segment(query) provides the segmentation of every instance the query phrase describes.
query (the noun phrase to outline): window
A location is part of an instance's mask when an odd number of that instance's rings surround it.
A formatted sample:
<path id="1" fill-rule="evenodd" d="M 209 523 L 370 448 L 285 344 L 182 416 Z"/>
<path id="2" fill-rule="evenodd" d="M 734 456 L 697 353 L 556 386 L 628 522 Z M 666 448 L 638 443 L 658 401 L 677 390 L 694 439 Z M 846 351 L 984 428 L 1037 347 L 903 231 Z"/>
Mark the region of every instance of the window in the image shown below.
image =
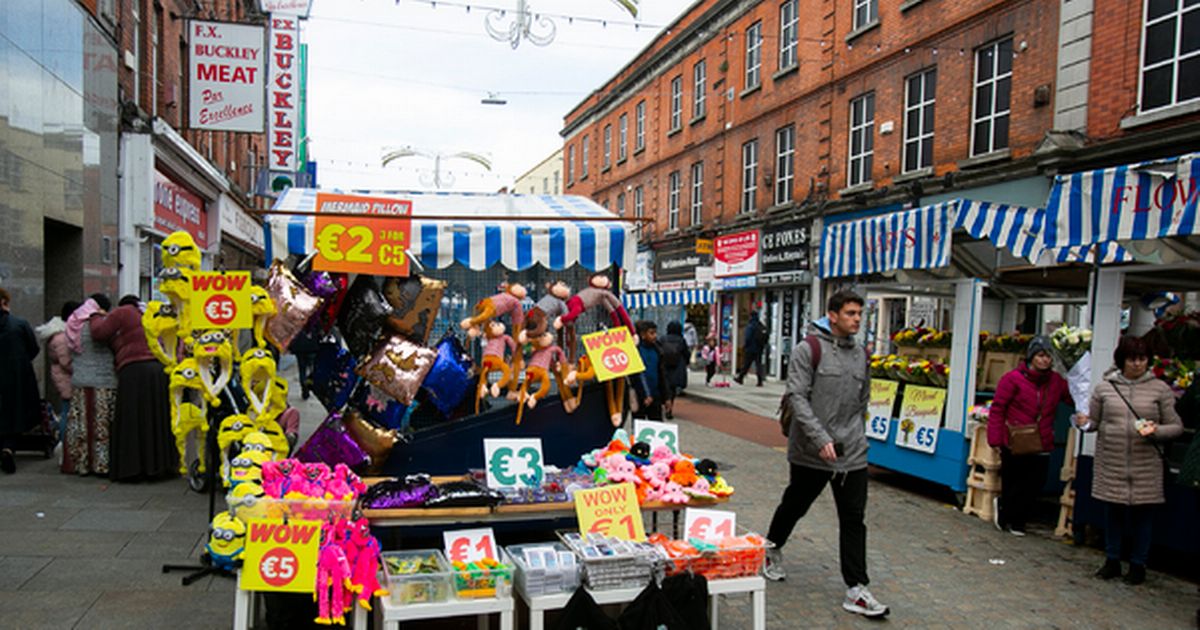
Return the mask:
<path id="1" fill-rule="evenodd" d="M 932 167 L 932 159 L 934 128 L 934 107 L 936 87 L 936 69 L 930 69 L 909 77 L 906 82 L 903 172 L 907 172 Z"/>
<path id="2" fill-rule="evenodd" d="M 793 126 L 787 126 L 776 131 L 776 160 L 775 205 L 781 205 L 791 202 L 793 198 L 795 142 L 795 130 Z"/>
<path id="3" fill-rule="evenodd" d="M 789 68 L 797 64 L 798 28 L 797 0 L 786 0 L 780 7 L 779 70 Z"/>
<path id="4" fill-rule="evenodd" d="M 1012 69 L 1012 38 L 986 45 L 976 51 L 976 65 L 971 155 L 981 155 L 1007 148 L 1008 141 Z"/>
<path id="5" fill-rule="evenodd" d="M 611 124 L 604 127 L 603 138 L 603 167 L 606 169 L 611 166 L 612 130 Z"/>
<path id="6" fill-rule="evenodd" d="M 681 176 L 679 170 L 669 173 L 668 198 L 668 230 L 676 230 L 679 226 L 680 196 L 681 188 Z"/>
<path id="7" fill-rule="evenodd" d="M 575 176 L 575 145 L 568 146 L 567 173 L 567 181 L 568 185 L 573 184 Z"/>
<path id="8" fill-rule="evenodd" d="M 542 185 L 542 194 L 549 194 L 550 192 L 549 178 L 543 176 Z"/>
<path id="9" fill-rule="evenodd" d="M 747 29 L 745 35 L 746 62 L 745 85 L 746 90 L 758 87 L 761 82 L 760 72 L 761 68 L 761 22 L 756 22 Z"/>
<path id="10" fill-rule="evenodd" d="M 560 173 L 559 171 L 554 171 L 553 176 L 553 187 L 554 185 L 553 192 L 555 194 L 559 194 L 560 190 L 559 185 L 560 185 L 560 181 L 559 177 Z"/>
<path id="11" fill-rule="evenodd" d="M 618 194 L 616 204 L 616 208 L 618 216 L 624 216 L 625 212 L 625 207 L 626 197 L 624 192 Z"/>
<path id="12" fill-rule="evenodd" d="M 618 162 L 624 161 L 627 156 L 627 131 L 628 123 L 627 114 L 622 114 L 619 119 L 618 128 Z"/>
<path id="13" fill-rule="evenodd" d="M 854 11 L 853 28 L 856 30 L 870 25 L 874 23 L 878 20 L 878 0 L 854 0 Z"/>
<path id="14" fill-rule="evenodd" d="M 852 100 L 850 104 L 849 155 L 847 180 L 850 187 L 871 181 L 873 154 L 874 108 L 874 93 L 869 93 Z"/>
<path id="15" fill-rule="evenodd" d="M 1193 0 L 1147 0 L 1143 41 L 1140 110 L 1144 112 L 1200 98 L 1200 3 Z"/>
<path id="16" fill-rule="evenodd" d="M 758 152 L 758 141 L 756 139 L 745 143 L 742 148 L 743 176 L 742 196 L 740 212 L 745 213 L 752 212 L 755 208 L 757 184 Z"/>
<path id="17" fill-rule="evenodd" d="M 691 200 L 690 225 L 695 226 L 701 226 L 703 222 L 702 210 L 703 204 L 703 162 L 695 162 L 691 168 Z"/>
<path id="18" fill-rule="evenodd" d="M 671 132 L 678 131 L 681 127 L 682 99 L 682 76 L 677 76 L 671 80 L 670 123 L 669 127 Z"/>
<path id="19" fill-rule="evenodd" d="M 590 137 L 585 135 L 582 139 L 581 150 L 580 180 L 588 177 L 589 169 L 589 144 Z"/>
<path id="20" fill-rule="evenodd" d="M 645 149 L 645 124 L 646 104 L 644 100 L 638 103 L 635 109 L 635 151 L 639 151 Z"/>
<path id="21" fill-rule="evenodd" d="M 693 66 L 693 119 L 698 119 L 704 116 L 706 112 L 706 60 L 701 60 Z"/>
<path id="22" fill-rule="evenodd" d="M 642 233 L 642 223 L 640 219 L 644 218 L 644 190 L 643 186 L 639 186 L 634 189 L 634 206 L 633 210 L 634 214 L 634 218 L 639 220 L 636 224 L 635 232 L 640 237 Z"/>

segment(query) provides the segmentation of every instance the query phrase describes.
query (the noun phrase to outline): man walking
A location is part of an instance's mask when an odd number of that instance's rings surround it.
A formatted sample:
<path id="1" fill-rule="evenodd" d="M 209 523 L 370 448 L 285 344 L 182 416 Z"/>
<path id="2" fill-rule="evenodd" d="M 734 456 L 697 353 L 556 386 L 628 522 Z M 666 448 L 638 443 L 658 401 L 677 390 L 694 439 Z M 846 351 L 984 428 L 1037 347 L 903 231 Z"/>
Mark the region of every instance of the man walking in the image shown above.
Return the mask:
<path id="1" fill-rule="evenodd" d="M 757 386 L 762 387 L 763 385 L 765 367 L 762 362 L 762 355 L 765 349 L 767 338 L 766 329 L 761 322 L 757 311 L 752 311 L 747 325 L 744 330 L 743 351 L 745 356 L 742 366 L 734 380 L 739 384 L 743 384 L 746 375 L 749 371 L 752 363 L 755 367 L 755 372 L 757 379 Z"/>
<path id="2" fill-rule="evenodd" d="M 635 418 L 662 421 L 665 406 L 670 405 L 674 400 L 666 367 L 662 357 L 663 352 L 657 337 L 657 326 L 653 321 L 643 320 L 636 323 L 636 328 L 639 338 L 638 352 L 646 370 L 630 377 L 637 397 L 638 407 L 633 414 Z"/>
<path id="3" fill-rule="evenodd" d="M 788 441 L 789 483 L 771 522 L 768 538 L 776 547 L 768 551 L 765 577 L 777 581 L 785 579 L 786 573 L 782 565 L 782 550 L 795 526 L 827 485 L 831 483 L 839 520 L 839 549 L 842 576 L 848 588 L 842 608 L 869 617 L 882 617 L 890 610 L 876 600 L 867 588 L 865 511 L 868 482 L 864 414 L 869 398 L 868 362 L 863 349 L 857 346 L 852 337 L 859 331 L 864 300 L 854 292 L 842 291 L 831 296 L 827 306 L 828 316 L 813 324 L 813 339 L 797 344 L 791 355 L 786 392 L 792 415 Z"/>

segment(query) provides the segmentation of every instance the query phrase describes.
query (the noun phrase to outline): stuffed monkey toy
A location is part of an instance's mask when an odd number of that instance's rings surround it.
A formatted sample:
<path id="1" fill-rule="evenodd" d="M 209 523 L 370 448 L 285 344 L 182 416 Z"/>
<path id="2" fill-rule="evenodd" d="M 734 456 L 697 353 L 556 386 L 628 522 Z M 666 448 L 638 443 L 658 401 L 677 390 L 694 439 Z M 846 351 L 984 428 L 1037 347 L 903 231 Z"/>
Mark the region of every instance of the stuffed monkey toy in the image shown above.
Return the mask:
<path id="1" fill-rule="evenodd" d="M 567 364 L 566 357 L 561 348 L 556 345 L 553 333 L 548 331 L 535 341 L 536 348 L 531 357 L 526 371 L 525 380 L 521 385 L 518 397 L 518 407 L 517 424 L 520 424 L 523 411 L 526 406 L 531 409 L 535 408 L 538 402 L 550 393 L 550 375 L 553 374 L 561 394 L 566 397 L 569 385 L 575 382 L 576 375 L 574 370 L 570 370 L 564 379 L 559 368 Z M 536 380 L 539 386 L 537 390 L 529 393 L 530 384 Z"/>
<path id="2" fill-rule="evenodd" d="M 566 300 L 570 298 L 571 288 L 564 282 L 560 280 L 546 286 L 547 292 L 526 315 L 524 329 L 517 334 L 519 343 L 524 344 L 541 337 L 549 328 L 552 323 L 555 330 L 561 329 L 562 325 L 560 318 L 568 313 Z"/>
<path id="3" fill-rule="evenodd" d="M 520 330 L 524 323 L 524 312 L 521 303 L 527 296 L 527 292 L 524 286 L 518 283 L 506 284 L 501 284 L 501 292 L 482 300 L 475 306 L 474 315 L 461 321 L 460 327 L 467 331 L 470 338 L 476 338 L 481 332 L 481 325 L 495 318 L 511 314 L 512 330 Z"/>
<path id="4" fill-rule="evenodd" d="M 501 389 L 508 385 L 512 379 L 512 371 L 508 362 L 505 358 L 506 347 L 515 359 L 518 351 L 516 343 L 506 332 L 503 322 L 493 320 L 486 325 L 485 334 L 487 341 L 484 346 L 479 374 L 479 382 L 476 400 L 476 413 L 479 414 L 479 402 L 488 392 L 493 397 L 499 397 Z M 495 372 L 501 372 L 500 380 L 488 387 L 488 377 Z"/>

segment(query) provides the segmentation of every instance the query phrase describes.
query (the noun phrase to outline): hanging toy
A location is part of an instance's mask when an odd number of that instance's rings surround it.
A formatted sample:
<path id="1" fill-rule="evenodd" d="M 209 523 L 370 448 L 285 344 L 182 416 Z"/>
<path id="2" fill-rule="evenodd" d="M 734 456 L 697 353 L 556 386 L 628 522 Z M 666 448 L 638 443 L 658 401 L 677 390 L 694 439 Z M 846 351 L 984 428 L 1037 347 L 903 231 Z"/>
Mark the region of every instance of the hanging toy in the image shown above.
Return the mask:
<path id="1" fill-rule="evenodd" d="M 347 603 L 353 604 L 353 600 L 349 593 L 352 573 L 345 553 L 340 546 L 331 540 L 327 540 L 320 548 L 318 560 L 315 598 L 318 602 L 318 616 L 314 622 L 323 625 L 345 625 L 344 617 Z"/>
<path id="2" fill-rule="evenodd" d="M 564 408 L 568 413 L 572 413 L 581 405 L 584 387 L 585 383 L 594 379 L 596 374 L 589 358 L 585 355 L 578 358 L 576 370 L 575 388 L 574 393 L 569 390 L 563 394 L 563 404 Z M 610 408 L 612 407 L 610 400 Z"/>
<path id="3" fill-rule="evenodd" d="M 230 470 L 226 485 L 228 487 L 236 487 L 241 484 L 249 482 L 258 484 L 262 483 L 262 465 L 271 459 L 271 455 L 266 452 L 252 447 L 243 449 L 238 456 L 230 461 Z"/>
<path id="4" fill-rule="evenodd" d="M 174 268 L 197 271 L 201 268 L 201 251 L 197 246 L 191 234 L 185 231 L 180 230 L 174 232 L 164 239 L 161 248 L 161 260 L 165 268 Z"/>
<path id="5" fill-rule="evenodd" d="M 177 362 L 179 341 L 178 333 L 179 323 L 177 312 L 171 304 L 159 301 L 149 301 L 141 320 L 147 343 L 151 352 L 164 366 L 164 370 L 169 374 Z"/>
<path id="6" fill-rule="evenodd" d="M 611 280 L 606 273 L 595 273 L 589 279 L 589 286 L 567 300 L 567 313 L 555 320 L 555 327 L 560 328 L 565 325 L 573 325 L 577 318 L 585 312 L 598 307 L 603 307 L 610 316 L 611 323 L 615 326 L 627 326 L 632 334 L 636 334 L 633 324 L 622 303 L 611 291 Z"/>
<path id="7" fill-rule="evenodd" d="M 197 453 L 199 460 L 199 472 L 206 472 L 206 460 L 204 453 L 207 433 L 209 429 L 207 421 L 207 404 L 203 403 L 209 397 L 200 374 L 201 369 L 192 357 L 178 363 L 171 371 L 169 382 L 170 409 L 171 428 L 175 438 L 180 464 L 179 473 L 187 474 L 186 451 L 187 435 L 197 432 Z M 200 392 L 201 405 L 199 406 L 184 401 L 184 392 L 187 388 Z"/>
<path id="8" fill-rule="evenodd" d="M 550 374 L 553 373 L 560 392 L 568 392 L 567 386 L 575 381 L 575 371 L 571 369 L 564 379 L 560 368 L 567 363 L 565 353 L 554 342 L 554 335 L 547 331 L 536 342 L 537 348 L 533 353 L 526 369 L 525 380 L 521 385 L 518 397 L 518 407 L 516 423 L 520 424 L 524 407 L 534 409 L 539 401 L 550 393 Z M 530 384 L 536 380 L 539 385 L 538 389 L 531 394 L 529 390 Z"/>
<path id="9" fill-rule="evenodd" d="M 519 332 L 518 337 L 519 343 L 524 344 L 537 339 L 553 325 L 555 330 L 561 329 L 562 325 L 560 318 L 568 313 L 567 301 L 570 297 L 572 289 L 564 282 L 560 280 L 547 285 L 547 292 L 526 315 L 524 329 Z"/>
<path id="10" fill-rule="evenodd" d="M 184 338 L 190 336 L 192 332 L 188 307 L 191 296 L 190 280 L 182 269 L 171 267 L 165 267 L 158 275 L 159 281 L 158 290 L 168 298 L 176 314 L 178 322 L 177 335 Z"/>
<path id="11" fill-rule="evenodd" d="M 233 350 L 227 333 L 223 330 L 209 330 L 193 335 L 192 354 L 200 368 L 200 374 L 205 389 L 210 396 L 210 404 L 215 407 L 221 406 L 219 396 L 231 379 L 233 372 Z M 212 375 L 215 369 L 217 373 L 215 382 Z"/>
<path id="12" fill-rule="evenodd" d="M 372 597 L 386 597 L 390 592 L 378 583 L 378 569 L 381 558 L 381 544 L 371 533 L 368 519 L 362 518 L 349 524 L 350 544 L 356 549 L 352 572 L 352 590 L 358 594 L 359 604 L 366 610 L 371 611 L 370 601 Z"/>
<path id="13" fill-rule="evenodd" d="M 267 518 L 266 494 L 260 483 L 250 482 L 235 485 L 228 494 L 227 499 L 231 514 L 243 522 L 255 519 Z"/>
<path id="14" fill-rule="evenodd" d="M 506 347 L 513 358 L 518 353 L 517 343 L 506 333 L 503 322 L 493 320 L 486 325 L 485 330 L 486 341 L 484 345 L 479 373 L 479 380 L 475 408 L 475 413 L 479 414 L 479 401 L 489 393 L 493 397 L 499 397 L 502 389 L 511 382 L 512 374 L 509 362 L 505 358 Z M 488 386 L 488 379 L 494 372 L 500 372 L 502 378 Z"/>
<path id="15" fill-rule="evenodd" d="M 222 570 L 231 572 L 241 567 L 241 557 L 245 547 L 246 527 L 245 523 L 228 512 L 221 512 L 214 517 L 211 526 L 211 533 L 208 541 L 205 546 L 205 550 L 208 561 L 214 566 Z"/>
<path id="16" fill-rule="evenodd" d="M 481 334 L 481 325 L 495 318 L 507 315 L 511 315 L 512 330 L 521 330 L 524 323 L 524 312 L 521 303 L 527 297 L 527 292 L 524 286 L 518 283 L 502 283 L 500 292 L 488 298 L 484 298 L 475 306 L 474 315 L 461 321 L 459 326 L 468 332 L 469 337 L 474 338 Z"/>
<path id="17" fill-rule="evenodd" d="M 228 487 L 230 475 L 229 471 L 230 463 L 228 457 L 228 450 L 233 443 L 241 442 L 251 432 L 256 428 L 248 416 L 241 414 L 232 414 L 222 420 L 218 428 L 217 439 L 219 451 L 221 455 L 222 464 L 221 471 L 225 486 Z"/>
<path id="18" fill-rule="evenodd" d="M 277 367 L 274 357 L 264 347 L 250 348 L 242 355 L 239 368 L 242 386 L 249 404 L 251 415 L 256 419 L 267 411 L 275 387 Z"/>
<path id="19" fill-rule="evenodd" d="M 268 321 L 277 313 L 277 309 L 269 293 L 262 286 L 252 285 L 250 289 L 251 313 L 253 318 L 252 327 L 256 347 L 263 348 L 267 347 L 267 340 L 265 336 L 265 329 Z"/>

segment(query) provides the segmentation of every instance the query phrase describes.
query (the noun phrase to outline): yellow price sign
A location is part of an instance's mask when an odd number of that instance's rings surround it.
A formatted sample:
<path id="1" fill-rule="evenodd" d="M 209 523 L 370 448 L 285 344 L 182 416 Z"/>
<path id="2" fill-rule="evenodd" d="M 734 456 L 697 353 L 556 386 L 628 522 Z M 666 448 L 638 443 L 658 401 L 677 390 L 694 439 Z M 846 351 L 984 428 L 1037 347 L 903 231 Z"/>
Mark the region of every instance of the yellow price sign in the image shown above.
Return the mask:
<path id="1" fill-rule="evenodd" d="M 411 241 L 411 202 L 400 200 L 319 193 L 317 203 L 318 212 L 356 212 L 364 216 L 326 216 L 318 215 L 314 223 L 314 248 L 316 252 L 312 267 L 317 270 L 350 273 L 363 273 L 394 276 L 407 276 L 409 272 L 408 252 Z"/>
<path id="2" fill-rule="evenodd" d="M 629 482 L 583 490 L 579 490 L 574 493 L 575 508 L 581 533 L 597 533 L 626 540 L 641 541 L 646 539 L 641 512 L 638 505 L 635 487 Z"/>
<path id="3" fill-rule="evenodd" d="M 250 289 L 252 285 L 249 271 L 236 271 L 234 272 L 193 272 L 188 275 L 188 281 L 191 286 L 190 314 L 194 329 L 220 328 L 229 329 L 248 329 L 252 327 L 251 300 Z"/>
<path id="4" fill-rule="evenodd" d="M 301 592 L 314 592 L 322 522 L 309 520 L 252 519 L 247 522 L 248 530 L 239 588 L 251 591 Z"/>
<path id="5" fill-rule="evenodd" d="M 636 339 L 627 327 L 618 327 L 585 335 L 581 338 L 588 357 L 595 369 L 597 381 L 602 382 L 639 373 L 646 370 L 636 346 Z"/>

